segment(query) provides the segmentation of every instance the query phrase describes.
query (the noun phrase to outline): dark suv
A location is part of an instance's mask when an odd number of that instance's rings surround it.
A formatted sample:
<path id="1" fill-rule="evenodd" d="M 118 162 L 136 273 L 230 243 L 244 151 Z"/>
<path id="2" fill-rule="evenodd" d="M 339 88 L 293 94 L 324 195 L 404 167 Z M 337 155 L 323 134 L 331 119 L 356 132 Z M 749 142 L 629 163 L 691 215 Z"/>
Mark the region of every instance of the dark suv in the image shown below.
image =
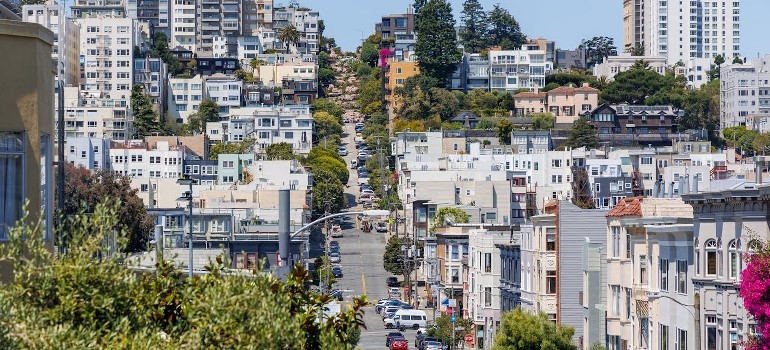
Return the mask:
<path id="1" fill-rule="evenodd" d="M 388 287 L 398 287 L 401 285 L 396 277 L 388 277 L 386 281 Z"/>

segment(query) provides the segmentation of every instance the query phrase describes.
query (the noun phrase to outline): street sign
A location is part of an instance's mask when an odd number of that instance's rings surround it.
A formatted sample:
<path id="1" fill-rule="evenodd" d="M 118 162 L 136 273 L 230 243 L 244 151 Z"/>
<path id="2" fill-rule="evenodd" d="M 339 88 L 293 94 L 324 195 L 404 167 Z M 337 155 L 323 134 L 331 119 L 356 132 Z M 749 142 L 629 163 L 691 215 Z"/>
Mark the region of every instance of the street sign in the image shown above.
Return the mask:
<path id="1" fill-rule="evenodd" d="M 455 299 L 449 299 L 448 304 L 449 307 L 457 307 L 457 300 Z"/>
<path id="2" fill-rule="evenodd" d="M 451 322 L 454 323 L 456 322 L 457 318 L 457 317 L 453 315 L 451 318 Z"/>

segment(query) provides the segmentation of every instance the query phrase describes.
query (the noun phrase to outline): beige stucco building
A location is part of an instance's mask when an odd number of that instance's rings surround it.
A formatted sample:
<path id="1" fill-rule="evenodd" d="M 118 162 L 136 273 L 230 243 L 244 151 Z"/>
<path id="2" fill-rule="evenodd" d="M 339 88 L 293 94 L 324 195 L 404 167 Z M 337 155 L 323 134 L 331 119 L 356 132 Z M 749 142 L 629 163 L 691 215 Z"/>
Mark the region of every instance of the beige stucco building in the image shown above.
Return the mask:
<path id="1" fill-rule="evenodd" d="M 56 73 L 56 66 L 50 57 L 54 36 L 51 31 L 37 24 L 16 21 L 0 20 L 0 59 L 3 63 L 0 73 L 6 83 L 0 87 L 0 103 L 3 107 L 0 118 L 0 180 L 0 238 L 5 239 L 10 229 L 22 215 L 22 206 L 27 200 L 31 220 L 42 216 L 46 237 L 51 243 L 53 202 L 52 154 L 54 95 L 54 77 Z M 11 276 L 8 265 L 0 265 L 0 280 L 8 281 Z"/>
<path id="2" fill-rule="evenodd" d="M 583 113 L 589 112 L 598 107 L 598 90 L 589 86 L 585 84 L 580 87 L 565 86 L 559 87 L 544 93 L 536 90 L 533 92 L 522 92 L 514 95 L 515 111 L 516 115 L 527 115 L 546 112 L 551 114 L 556 117 L 556 123 L 561 124 L 572 124 Z"/>

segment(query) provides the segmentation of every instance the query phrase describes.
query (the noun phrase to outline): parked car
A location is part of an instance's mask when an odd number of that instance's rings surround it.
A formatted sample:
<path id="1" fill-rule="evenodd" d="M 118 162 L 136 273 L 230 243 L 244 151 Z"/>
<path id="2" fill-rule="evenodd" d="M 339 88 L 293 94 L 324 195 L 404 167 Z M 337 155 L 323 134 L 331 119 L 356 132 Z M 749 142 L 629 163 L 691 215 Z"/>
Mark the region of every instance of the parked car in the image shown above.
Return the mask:
<path id="1" fill-rule="evenodd" d="M 390 350 L 408 350 L 408 343 L 405 338 L 397 338 L 396 340 L 392 341 L 390 346 Z"/>
<path id="2" fill-rule="evenodd" d="M 341 257 L 339 253 L 330 253 L 329 257 L 331 262 L 334 263 L 340 263 L 341 261 Z"/>
<path id="3" fill-rule="evenodd" d="M 397 277 L 395 277 L 391 276 L 386 279 L 387 286 L 390 287 L 396 287 L 400 286 L 400 284 Z"/>
<path id="4" fill-rule="evenodd" d="M 416 330 L 427 325 L 427 314 L 423 310 L 406 309 L 402 308 L 401 310 L 396 311 L 393 317 L 390 321 L 391 327 L 402 328 L 410 328 Z M 388 328 L 388 324 L 386 321 L 386 328 Z"/>
<path id="5" fill-rule="evenodd" d="M 355 159 L 351 160 L 350 170 L 351 169 L 356 169 L 358 164 L 358 163 L 357 159 Z"/>
<path id="6" fill-rule="evenodd" d="M 380 316 L 384 319 L 390 314 L 394 313 L 399 310 L 400 310 L 400 306 L 388 306 L 383 309 L 382 310 Z"/>
<path id="7" fill-rule="evenodd" d="M 404 338 L 403 334 L 400 332 L 391 332 L 386 335 L 386 347 L 389 347 L 391 343 L 394 339 L 400 338 Z"/>
<path id="8" fill-rule="evenodd" d="M 376 306 L 376 313 L 381 314 L 383 310 L 384 309 L 390 306 L 400 306 L 401 304 L 400 300 L 386 299 L 384 302 L 380 303 Z"/>
<path id="9" fill-rule="evenodd" d="M 329 295 L 339 301 L 343 301 L 343 295 L 341 290 L 340 290 L 334 289 L 336 290 L 332 290 Z"/>
<path id="10" fill-rule="evenodd" d="M 341 267 L 339 266 L 334 266 L 332 269 L 333 276 L 336 278 L 341 278 L 343 277 L 343 273 Z"/>
<path id="11" fill-rule="evenodd" d="M 332 225 L 331 233 L 331 237 L 335 238 L 339 238 L 343 237 L 342 231 L 340 225 L 334 224 L 336 225 Z"/>
<path id="12" fill-rule="evenodd" d="M 383 221 L 379 221 L 376 225 L 376 232 L 378 232 L 383 233 L 388 231 L 387 223 Z"/>
<path id="13" fill-rule="evenodd" d="M 330 245 L 330 252 L 333 253 L 340 253 L 340 249 L 339 246 L 335 246 L 331 247 Z"/>
<path id="14" fill-rule="evenodd" d="M 422 338 L 417 340 L 417 348 L 421 350 L 424 350 L 427 342 L 433 342 L 437 341 L 437 339 L 426 335 Z"/>
<path id="15" fill-rule="evenodd" d="M 339 242 L 335 240 L 333 240 L 329 242 L 329 246 L 332 247 L 338 247 L 339 249 Z"/>

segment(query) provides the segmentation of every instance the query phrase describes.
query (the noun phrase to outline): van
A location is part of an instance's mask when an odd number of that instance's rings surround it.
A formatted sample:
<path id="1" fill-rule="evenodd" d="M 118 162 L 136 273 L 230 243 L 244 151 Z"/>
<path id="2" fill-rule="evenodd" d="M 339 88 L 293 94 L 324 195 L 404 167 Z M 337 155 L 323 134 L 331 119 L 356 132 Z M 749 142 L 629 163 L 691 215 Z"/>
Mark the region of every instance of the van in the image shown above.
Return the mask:
<path id="1" fill-rule="evenodd" d="M 404 309 L 400 310 L 396 311 L 392 319 L 386 319 L 385 324 L 386 328 L 390 327 L 401 328 L 408 328 L 417 329 L 427 327 L 427 316 L 424 310 Z"/>

